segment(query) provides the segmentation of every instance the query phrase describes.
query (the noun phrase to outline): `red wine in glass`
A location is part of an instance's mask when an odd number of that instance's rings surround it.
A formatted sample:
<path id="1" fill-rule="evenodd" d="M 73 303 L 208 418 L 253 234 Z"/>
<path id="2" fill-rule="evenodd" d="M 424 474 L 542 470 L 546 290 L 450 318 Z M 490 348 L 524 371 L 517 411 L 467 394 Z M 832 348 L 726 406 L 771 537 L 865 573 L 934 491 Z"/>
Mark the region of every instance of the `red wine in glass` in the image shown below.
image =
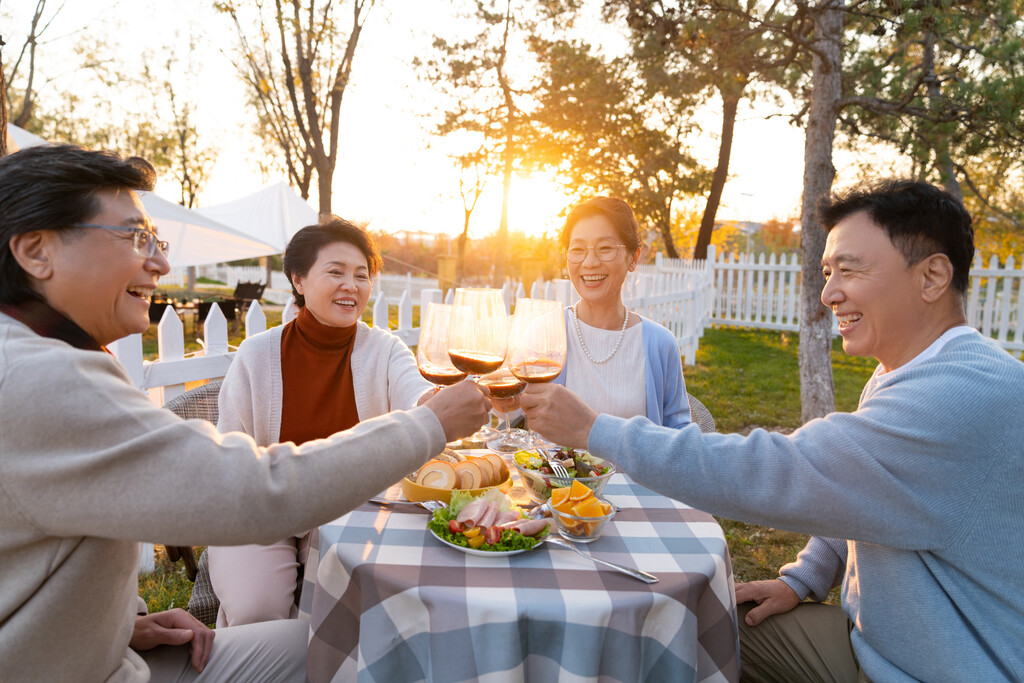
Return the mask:
<path id="1" fill-rule="evenodd" d="M 419 370 L 422 376 L 428 381 L 436 385 L 443 386 L 449 386 L 459 382 L 466 378 L 468 374 L 456 368 L 426 363 L 427 364 L 419 365 Z"/>
<path id="2" fill-rule="evenodd" d="M 449 357 L 454 366 L 468 374 L 479 375 L 484 375 L 495 371 L 504 363 L 504 357 L 491 353 L 456 350 L 449 350 Z"/>
<path id="3" fill-rule="evenodd" d="M 526 383 L 513 375 L 506 365 L 497 371 L 482 377 L 478 380 L 478 384 L 487 388 L 491 396 L 496 398 L 507 399 L 513 398 L 526 389 Z M 527 445 L 527 433 L 523 430 L 517 429 L 513 430 L 511 426 L 511 412 L 515 404 L 511 404 L 505 411 L 505 430 L 499 437 L 487 441 L 487 446 L 492 450 L 502 452 L 514 452 L 523 448 Z"/>
<path id="4" fill-rule="evenodd" d="M 561 372 L 562 368 L 562 363 L 545 359 L 535 359 L 529 361 L 517 364 L 511 367 L 512 374 L 517 378 L 527 383 L 541 383 L 553 381 Z"/>
<path id="5" fill-rule="evenodd" d="M 512 398 L 521 392 L 525 389 L 526 383 L 512 376 L 496 376 L 492 377 L 483 377 L 477 382 L 482 386 L 487 387 L 491 395 L 497 398 Z"/>

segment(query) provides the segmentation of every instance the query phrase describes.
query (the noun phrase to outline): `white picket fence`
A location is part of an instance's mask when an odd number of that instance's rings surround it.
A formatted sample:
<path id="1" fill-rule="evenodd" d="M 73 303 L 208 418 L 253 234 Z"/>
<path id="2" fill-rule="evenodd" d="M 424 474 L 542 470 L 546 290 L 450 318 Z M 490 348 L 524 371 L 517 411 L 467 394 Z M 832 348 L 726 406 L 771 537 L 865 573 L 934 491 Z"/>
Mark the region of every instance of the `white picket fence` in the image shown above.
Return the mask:
<path id="1" fill-rule="evenodd" d="M 778 254 L 725 254 L 720 259 L 709 257 L 713 281 L 713 299 L 710 311 L 710 324 L 794 331 L 799 331 L 799 301 L 801 282 L 801 267 L 796 253 L 780 258 Z M 1024 351 L 1024 263 L 1019 265 L 1011 255 L 1002 267 L 997 256 L 989 257 L 987 267 L 982 255 L 976 255 L 971 268 L 967 299 L 967 323 L 995 340 L 1004 348 L 1019 358 Z"/>
<path id="2" fill-rule="evenodd" d="M 711 310 L 711 324 L 733 325 L 776 330 L 798 330 L 799 301 L 801 277 L 801 267 L 796 253 L 780 258 L 778 253 L 768 255 L 734 254 L 710 258 L 714 292 Z"/>
<path id="3" fill-rule="evenodd" d="M 978 329 L 985 335 L 996 339 L 1001 346 L 1020 357 L 1024 351 L 1024 261 L 1017 267 L 1013 256 L 1008 257 L 1004 266 L 1000 267 L 998 258 L 994 255 L 989 258 L 987 268 L 981 255 L 976 255 L 972 266 L 967 298 L 967 314 L 968 324 Z"/>

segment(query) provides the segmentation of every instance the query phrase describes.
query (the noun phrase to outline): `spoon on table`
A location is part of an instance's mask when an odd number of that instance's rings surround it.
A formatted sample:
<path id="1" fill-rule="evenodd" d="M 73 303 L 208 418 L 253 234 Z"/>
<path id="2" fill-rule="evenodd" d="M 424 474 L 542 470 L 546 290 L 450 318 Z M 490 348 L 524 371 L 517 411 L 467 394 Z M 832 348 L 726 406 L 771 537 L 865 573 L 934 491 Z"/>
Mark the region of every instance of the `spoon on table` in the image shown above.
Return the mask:
<path id="1" fill-rule="evenodd" d="M 557 534 L 552 528 L 544 540 L 549 543 L 566 547 L 587 558 L 594 562 L 616 570 L 649 584 L 660 581 L 657 577 L 649 573 L 636 569 L 613 563 L 603 560 L 581 550 L 574 544 Z M 539 519 L 551 516 L 550 502 L 546 502 L 528 511 L 528 517 L 535 519 Z"/>
<path id="2" fill-rule="evenodd" d="M 549 534 L 543 539 L 548 543 L 563 546 L 569 548 L 578 554 L 596 563 L 626 574 L 634 578 L 649 584 L 658 582 L 659 580 L 656 576 L 640 570 L 613 563 L 603 560 L 581 550 L 574 544 L 558 535 L 554 532 L 549 531 Z"/>

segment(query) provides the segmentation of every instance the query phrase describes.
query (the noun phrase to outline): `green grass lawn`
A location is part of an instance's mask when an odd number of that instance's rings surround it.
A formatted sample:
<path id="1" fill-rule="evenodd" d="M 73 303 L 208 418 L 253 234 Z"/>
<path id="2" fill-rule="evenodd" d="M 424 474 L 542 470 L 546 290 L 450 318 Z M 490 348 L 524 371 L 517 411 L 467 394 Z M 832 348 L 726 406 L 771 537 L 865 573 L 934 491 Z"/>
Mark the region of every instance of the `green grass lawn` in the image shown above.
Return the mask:
<path id="1" fill-rule="evenodd" d="M 709 328 L 701 341 L 695 365 L 683 367 L 687 389 L 709 408 L 721 433 L 746 432 L 755 427 L 790 431 L 800 425 L 798 358 L 797 334 L 733 328 Z M 750 581 L 777 577 L 777 568 L 793 559 L 806 541 L 807 536 L 719 518 L 727 537 L 736 581 Z M 179 564 L 171 567 L 158 546 L 157 571 L 150 577 L 140 578 L 140 593 L 153 611 L 186 605 L 191 588 Z M 837 338 L 832 355 L 837 409 L 849 411 L 855 408 L 862 388 L 876 365 L 874 360 L 846 357 Z M 267 324 L 278 324 L 280 312 L 270 312 Z M 155 328 L 150 329 L 155 346 Z M 235 345 L 241 341 L 238 337 L 230 342 Z M 278 317 L 271 323 L 271 313 Z"/>

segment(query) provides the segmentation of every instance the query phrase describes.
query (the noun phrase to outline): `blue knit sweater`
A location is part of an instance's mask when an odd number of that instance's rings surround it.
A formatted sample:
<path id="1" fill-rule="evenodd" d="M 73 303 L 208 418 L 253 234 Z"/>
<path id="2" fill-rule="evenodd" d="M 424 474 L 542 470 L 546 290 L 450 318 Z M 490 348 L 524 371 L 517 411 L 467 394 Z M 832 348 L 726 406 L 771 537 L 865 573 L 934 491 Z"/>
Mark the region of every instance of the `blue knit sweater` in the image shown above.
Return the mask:
<path id="1" fill-rule="evenodd" d="M 903 372 L 876 375 L 865 390 L 858 410 L 811 421 L 790 435 L 755 430 L 748 436 L 701 433 L 695 424 L 678 431 L 656 427 L 642 417 L 627 420 L 601 415 L 590 433 L 588 447 L 595 455 L 613 460 L 641 484 L 714 514 L 824 537 L 850 539 L 842 584 L 843 608 L 855 625 L 851 638 L 861 667 L 874 681 L 1020 680 L 1024 673 L 1024 365 L 975 332 L 950 340 L 935 357 Z"/>

